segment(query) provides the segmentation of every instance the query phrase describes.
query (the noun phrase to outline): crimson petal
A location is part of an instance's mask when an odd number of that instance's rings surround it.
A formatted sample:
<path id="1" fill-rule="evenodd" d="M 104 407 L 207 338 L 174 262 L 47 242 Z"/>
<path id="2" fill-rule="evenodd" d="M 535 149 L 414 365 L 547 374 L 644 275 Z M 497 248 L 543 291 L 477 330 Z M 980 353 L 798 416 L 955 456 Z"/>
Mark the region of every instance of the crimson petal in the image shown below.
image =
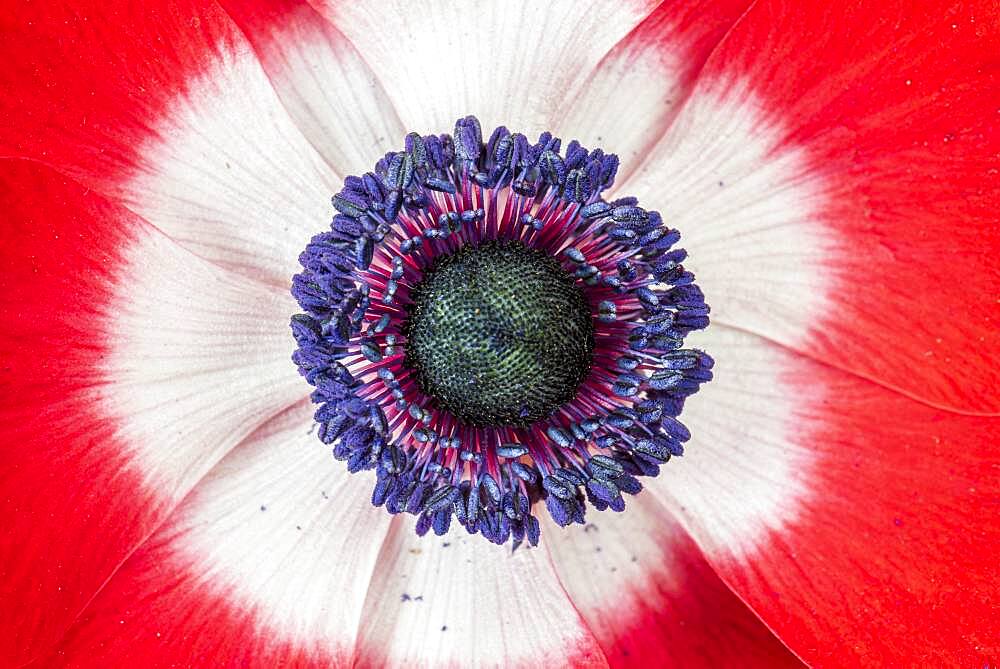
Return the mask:
<path id="1" fill-rule="evenodd" d="M 122 203 L 198 256 L 261 282 L 284 288 L 298 254 L 318 222 L 329 218 L 329 198 L 339 179 L 294 124 L 271 85 L 249 42 L 218 4 L 196 0 L 178 0 L 166 6 L 95 2 L 52 2 L 23 6 L 0 17 L 4 54 L 9 64 L 0 73 L 1 154 L 33 158 Z"/>
<path id="2" fill-rule="evenodd" d="M 672 222 L 683 230 L 716 321 L 748 329 L 921 400 L 963 412 L 1000 412 L 1000 286 L 997 157 L 1000 153 L 995 53 L 1000 49 L 1000 19 L 995 3 L 881 2 L 807 4 L 765 0 L 754 5 L 723 40 L 706 65 L 685 108 L 635 178 L 620 186 L 649 202 L 659 194 L 674 204 Z"/>
<path id="3" fill-rule="evenodd" d="M 630 500 L 627 514 L 593 513 L 587 526 L 572 525 L 564 529 L 553 526 L 543 529 L 544 547 L 550 552 L 561 583 L 604 650 L 612 667 L 674 666 L 679 667 L 752 667 L 771 668 L 804 666 L 732 591 L 725 585 L 678 522 L 651 494 L 640 494 Z"/>
<path id="4" fill-rule="evenodd" d="M 6 525 L 0 543 L 4 576 L 0 584 L 0 650 L 6 662 L 24 661 L 53 641 L 134 547 L 142 541 L 210 467 L 271 412 L 302 397 L 300 383 L 286 361 L 289 297 L 230 275 L 187 252 L 121 206 L 31 160 L 0 161 L 0 207 L 6 213 L 0 251 L 4 266 L 0 295 L 2 382 L 0 389 L 0 502 Z"/>
<path id="5" fill-rule="evenodd" d="M 715 325 L 711 349 L 717 352 L 716 379 L 690 400 L 684 414 L 693 434 L 684 458 L 671 463 L 671 472 L 646 484 L 684 523 L 716 571 L 788 646 L 812 666 L 981 666 L 1000 657 L 1000 614 L 993 599 L 1000 531 L 995 521 L 1000 492 L 995 435 L 1000 434 L 1000 417 L 963 416 L 928 406 L 853 375 L 819 363 L 749 334 Z M 742 365 L 740 376 L 725 373 Z"/>
<path id="6" fill-rule="evenodd" d="M 368 503 L 370 482 L 329 465 L 327 450 L 316 447 L 309 405 L 301 404 L 266 424 L 220 462 L 175 512 L 128 560 L 94 599 L 50 657 L 50 663 L 77 666 L 129 666 L 153 662 L 155 666 L 377 666 L 429 666 L 507 663 L 533 666 L 571 656 L 583 665 L 603 666 L 605 658 L 561 588 L 543 551 L 522 551 L 512 556 L 461 531 L 430 541 L 414 537 L 411 516 L 394 520 Z"/>

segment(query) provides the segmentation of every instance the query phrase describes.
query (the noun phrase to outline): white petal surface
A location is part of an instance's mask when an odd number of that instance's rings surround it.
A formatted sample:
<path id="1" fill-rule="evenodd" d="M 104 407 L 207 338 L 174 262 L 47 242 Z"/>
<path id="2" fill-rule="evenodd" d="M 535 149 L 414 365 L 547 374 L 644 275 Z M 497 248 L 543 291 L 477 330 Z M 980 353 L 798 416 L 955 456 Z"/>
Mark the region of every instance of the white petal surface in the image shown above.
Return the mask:
<path id="1" fill-rule="evenodd" d="M 58 649 L 59 664 L 73 664 L 83 658 L 92 666 L 137 666 L 155 657 L 156 666 L 349 666 L 359 621 L 378 554 L 391 518 L 368 503 L 372 475 L 351 476 L 314 437 L 310 403 L 301 402 L 259 429 L 221 461 L 172 515 L 123 565 L 90 605 Z"/>
<path id="2" fill-rule="evenodd" d="M 798 428 L 797 410 L 818 398 L 785 380 L 785 359 L 776 346 L 756 336 L 717 324 L 689 338 L 690 345 L 705 349 L 716 359 L 715 378 L 687 401 L 681 418 L 692 434 L 683 457 L 671 459 L 656 479 L 642 479 L 648 490 L 658 496 L 680 517 L 697 517 L 699 525 L 712 527 L 711 536 L 696 535 L 701 549 L 711 554 L 743 555 L 753 552 L 772 530 L 780 530 L 795 521 L 813 493 L 807 483 L 814 456 L 793 441 Z"/>
<path id="3" fill-rule="evenodd" d="M 660 210 L 668 224 L 679 229 L 691 257 L 684 264 L 694 272 L 712 308 L 713 324 L 707 332 L 694 333 L 686 344 L 703 348 L 716 358 L 715 379 L 688 401 L 682 418 L 693 434 L 687 457 L 675 459 L 649 487 L 668 495 L 671 508 L 689 508 L 717 528 L 712 540 L 700 546 L 708 551 L 751 552 L 768 529 L 779 529 L 794 520 L 808 492 L 803 476 L 811 461 L 791 440 L 798 401 L 806 399 L 783 379 L 782 358 L 766 340 L 740 332 L 740 328 L 785 341 L 805 341 L 811 325 L 826 306 L 827 277 L 823 265 L 830 246 L 815 215 L 824 202 L 821 176 L 804 168 L 804 158 L 793 150 L 774 151 L 780 135 L 744 89 L 716 90 L 704 83 L 698 86 L 640 169 L 616 189 L 637 196 L 646 206 Z"/>
<path id="4" fill-rule="evenodd" d="M 683 59 L 685 54 L 658 47 L 656 43 L 627 40 L 621 43 L 604 58 L 578 95 L 562 103 L 556 115 L 560 122 L 552 124 L 566 137 L 578 139 L 584 146 L 599 147 L 619 155 L 623 164 L 623 172 L 635 167 L 646 149 L 656 141 L 682 101 L 685 88 L 680 76 L 685 64 Z M 627 110 L 609 100 L 628 100 Z"/>
<path id="5" fill-rule="evenodd" d="M 329 198 L 338 186 L 338 178 L 292 123 L 248 44 L 238 42 L 220 53 L 221 63 L 188 84 L 186 94 L 178 97 L 165 117 L 160 120 L 154 138 L 141 151 L 143 158 L 136 176 L 122 186 L 121 196 L 128 206 L 194 253 L 219 265 L 276 286 L 287 286 L 298 255 L 310 237 L 333 217 Z"/>
<path id="6" fill-rule="evenodd" d="M 685 265 L 694 272 L 712 308 L 713 321 L 741 327 L 784 342 L 801 342 L 824 309 L 831 280 L 824 265 L 832 246 L 816 214 L 824 204 L 822 175 L 805 167 L 804 157 L 791 148 L 774 150 L 782 135 L 767 119 L 750 94 L 739 88 L 721 92 L 702 84 L 693 94 L 638 172 L 615 190 L 637 196 L 646 207 L 660 210 L 668 224 L 682 231 L 682 244 L 691 254 Z"/>
<path id="7" fill-rule="evenodd" d="M 698 74 L 717 43 L 743 12 L 747 3 L 743 0 L 708 0 L 700 2 L 664 2 L 605 55 L 578 89 L 568 91 L 561 98 L 552 124 L 553 131 L 567 139 L 577 138 L 586 146 L 599 147 L 619 155 L 622 161 L 618 174 L 619 182 L 640 165 L 645 154 L 663 135 L 695 84 Z"/>
<path id="8" fill-rule="evenodd" d="M 616 2 L 560 0 L 547 3 L 512 3 L 495 0 L 477 3 L 397 0 L 377 3 L 313 3 L 358 49 L 367 62 L 371 63 L 407 129 L 425 133 L 450 132 L 457 118 L 474 113 L 486 128 L 505 123 L 512 131 L 535 133 L 552 128 L 559 106 L 569 93 L 579 88 L 607 52 L 649 14 L 657 3 L 646 0 Z"/>
<path id="9" fill-rule="evenodd" d="M 304 648 L 317 647 L 332 655 L 350 654 L 376 558 L 389 524 L 390 516 L 370 505 L 371 474 L 350 475 L 342 464 L 335 461 L 314 434 L 311 406 L 304 402 L 268 425 L 219 464 L 193 494 L 174 530 L 173 541 L 202 573 L 199 578 L 238 607 L 258 611 L 257 621 L 269 634 Z"/>
<path id="10" fill-rule="evenodd" d="M 219 269 L 174 244 L 157 231 L 146 228 L 129 248 L 111 309 L 107 340 L 108 354 L 102 365 L 107 384 L 99 390 L 102 413 L 116 418 L 121 439 L 131 447 L 149 483 L 172 495 L 183 495 L 223 455 L 262 422 L 305 395 L 305 389 L 289 359 L 293 343 L 286 323 L 295 306 L 290 296 Z"/>
<path id="11" fill-rule="evenodd" d="M 617 667 L 675 666 L 680 667 L 781 667 L 802 665 L 717 576 L 691 538 L 653 494 L 646 492 L 628 498 L 625 513 L 588 511 L 588 524 L 559 528 L 550 519 L 543 522 L 543 547 L 551 553 L 560 582 L 604 649 L 610 664 Z M 664 477 L 670 477 L 672 462 L 664 470 Z"/>
<path id="12" fill-rule="evenodd" d="M 498 547 L 457 527 L 443 537 L 418 538 L 413 532 L 413 520 L 407 517 L 395 522 L 383 550 L 362 618 L 358 659 L 361 666 L 439 667 L 444 666 L 605 666 L 604 656 L 561 586 L 544 551 L 520 549 L 512 555 L 508 546 Z"/>
<path id="13" fill-rule="evenodd" d="M 340 177 L 367 172 L 385 152 L 401 148 L 406 133 L 374 72 L 347 39 L 305 2 L 297 0 L 274 0 L 264 4 L 225 0 L 222 4 L 246 35 L 290 117 L 316 150 Z"/>

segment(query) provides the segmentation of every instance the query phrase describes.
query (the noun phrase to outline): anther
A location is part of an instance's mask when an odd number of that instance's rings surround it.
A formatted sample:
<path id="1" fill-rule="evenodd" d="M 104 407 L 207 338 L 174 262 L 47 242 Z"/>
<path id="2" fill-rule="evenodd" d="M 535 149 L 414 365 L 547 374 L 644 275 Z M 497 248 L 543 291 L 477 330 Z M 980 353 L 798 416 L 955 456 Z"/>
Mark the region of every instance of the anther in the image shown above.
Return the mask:
<path id="1" fill-rule="evenodd" d="M 586 509 L 623 511 L 625 494 L 640 493 L 639 476 L 655 476 L 669 459 L 682 455 L 690 433 L 677 418 L 687 398 L 712 376 L 713 360 L 703 352 L 682 348 L 685 335 L 708 325 L 709 310 L 691 272 L 682 267 L 688 253 L 675 246 L 681 235 L 632 197 L 602 198 L 618 171 L 618 157 L 543 133 L 534 141 L 500 126 L 484 141 L 478 120 L 459 118 L 451 135 L 406 135 L 403 151 L 386 154 L 369 173 L 345 178 L 344 188 L 331 199 L 336 212 L 328 231 L 315 235 L 299 258 L 304 271 L 292 278 L 292 292 L 305 313 L 292 317 L 295 364 L 313 389 L 319 438 L 352 473 L 374 469 L 372 503 L 391 513 L 415 513 L 417 534 L 445 534 L 454 522 L 494 543 L 538 544 L 541 502 L 558 525 L 585 522 Z"/>

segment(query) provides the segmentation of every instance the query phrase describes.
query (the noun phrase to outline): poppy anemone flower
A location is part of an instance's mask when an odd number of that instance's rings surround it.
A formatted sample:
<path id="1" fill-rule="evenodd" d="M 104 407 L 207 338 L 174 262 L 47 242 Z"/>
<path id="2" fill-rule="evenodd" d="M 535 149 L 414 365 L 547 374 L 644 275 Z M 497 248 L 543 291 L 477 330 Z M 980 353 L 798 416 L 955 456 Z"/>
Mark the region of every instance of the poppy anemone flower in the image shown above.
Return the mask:
<path id="1" fill-rule="evenodd" d="M 0 509 L 0 658 L 8 666 L 954 666 L 984 666 L 1000 659 L 997 593 L 1000 402 L 1000 106 L 1000 18 L 993 3 L 578 2 L 498 3 L 179 0 L 142 8 L 126 2 L 20 3 L 3 13 L 0 319 Z"/>

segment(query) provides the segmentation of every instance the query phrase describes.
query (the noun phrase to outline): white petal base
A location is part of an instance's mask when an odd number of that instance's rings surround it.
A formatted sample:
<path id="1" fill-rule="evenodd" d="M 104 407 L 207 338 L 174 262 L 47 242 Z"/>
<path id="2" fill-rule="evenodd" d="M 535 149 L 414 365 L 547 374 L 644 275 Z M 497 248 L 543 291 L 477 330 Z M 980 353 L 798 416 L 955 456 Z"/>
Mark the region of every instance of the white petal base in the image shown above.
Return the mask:
<path id="1" fill-rule="evenodd" d="M 660 210 L 667 224 L 682 231 L 681 245 L 691 253 L 685 266 L 693 270 L 711 306 L 713 322 L 737 326 L 783 342 L 801 344 L 828 307 L 827 295 L 833 280 L 825 264 L 834 247 L 818 215 L 824 204 L 822 175 L 808 168 L 799 149 L 777 146 L 782 134 L 772 126 L 749 92 L 737 86 L 719 93 L 706 84 L 698 87 L 636 175 L 616 187 L 616 192 L 637 196 L 645 206 Z"/>
<path id="2" fill-rule="evenodd" d="M 457 527 L 443 537 L 428 536 L 421 538 L 413 534 L 413 518 L 403 517 L 396 521 L 383 550 L 364 614 L 357 658 L 362 666 L 479 667 L 504 666 L 604 666 L 604 655 L 561 586 L 545 551 L 520 549 L 512 555 L 508 546 L 495 546 Z"/>
<path id="3" fill-rule="evenodd" d="M 220 64 L 188 84 L 186 94 L 178 97 L 157 128 L 156 138 L 141 150 L 144 159 L 135 177 L 122 186 L 122 197 L 128 206 L 192 252 L 218 265 L 241 272 L 252 279 L 284 288 L 297 267 L 296 258 L 311 236 L 324 227 L 332 216 L 331 194 L 338 189 L 339 179 L 291 121 L 249 45 L 238 43 L 230 51 L 220 46 Z"/>
<path id="4" fill-rule="evenodd" d="M 807 483 L 813 458 L 793 441 L 797 425 L 796 411 L 817 399 L 783 379 L 785 361 L 773 344 L 752 335 L 717 324 L 690 338 L 691 345 L 705 349 L 716 359 L 715 378 L 687 401 L 681 418 L 693 434 L 682 457 L 670 461 L 655 480 L 644 480 L 648 490 L 662 499 L 681 519 L 697 516 L 699 525 L 713 527 L 711 536 L 695 535 L 702 550 L 710 554 L 750 554 L 771 530 L 780 530 L 795 520 L 812 493 Z"/>
<path id="5" fill-rule="evenodd" d="M 350 655 L 378 552 L 390 524 L 388 515 L 370 505 L 371 475 L 350 475 L 313 433 L 312 406 L 304 402 L 265 426 L 220 463 L 193 493 L 170 540 L 195 565 L 214 592 L 222 594 L 238 608 L 252 608 L 264 634 L 303 648 L 319 647 L 328 655 Z"/>
<path id="6" fill-rule="evenodd" d="M 175 499 L 183 495 L 234 446 L 262 423 L 308 393 L 289 358 L 294 345 L 287 322 L 296 305 L 287 292 L 279 292 L 208 264 L 153 230 L 146 227 L 129 247 L 115 290 L 118 296 L 109 310 L 108 355 L 101 366 L 108 383 L 98 390 L 104 415 L 116 417 L 122 442 L 129 444 L 148 482 Z"/>

